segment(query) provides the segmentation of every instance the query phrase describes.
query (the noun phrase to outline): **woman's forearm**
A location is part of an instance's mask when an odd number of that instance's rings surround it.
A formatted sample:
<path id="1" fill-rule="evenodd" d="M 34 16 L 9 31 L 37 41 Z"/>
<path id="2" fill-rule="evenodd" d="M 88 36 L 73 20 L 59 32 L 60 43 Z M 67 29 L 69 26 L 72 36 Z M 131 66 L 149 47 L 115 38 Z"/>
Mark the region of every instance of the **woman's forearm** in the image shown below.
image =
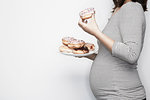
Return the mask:
<path id="1" fill-rule="evenodd" d="M 102 43 L 111 51 L 112 51 L 112 47 L 113 47 L 114 40 L 111 39 L 111 38 L 99 31 L 95 32 L 97 33 L 94 33 L 96 38 L 102 42 L 100 43 Z"/>

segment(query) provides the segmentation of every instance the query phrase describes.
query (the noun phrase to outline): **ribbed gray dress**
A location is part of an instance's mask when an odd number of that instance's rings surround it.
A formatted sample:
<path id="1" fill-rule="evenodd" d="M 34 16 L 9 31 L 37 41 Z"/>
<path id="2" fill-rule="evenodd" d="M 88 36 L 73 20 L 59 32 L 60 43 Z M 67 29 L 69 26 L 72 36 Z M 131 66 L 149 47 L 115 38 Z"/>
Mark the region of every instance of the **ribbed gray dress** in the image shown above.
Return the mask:
<path id="1" fill-rule="evenodd" d="M 129 2 L 125 4 L 124 4 L 117 13 L 112 16 L 102 32 L 111 38 L 116 41 L 115 42 L 112 48 L 112 52 L 111 52 L 98 40 L 97 40 L 99 47 L 98 53 L 95 59 L 92 64 L 91 70 L 90 71 L 89 80 L 91 89 L 97 100 L 141 100 L 145 98 L 146 97 L 145 90 L 140 80 L 137 69 L 137 62 L 141 52 L 143 45 L 144 37 L 145 33 L 146 25 L 145 15 L 142 7 L 140 3 L 136 2 Z"/>

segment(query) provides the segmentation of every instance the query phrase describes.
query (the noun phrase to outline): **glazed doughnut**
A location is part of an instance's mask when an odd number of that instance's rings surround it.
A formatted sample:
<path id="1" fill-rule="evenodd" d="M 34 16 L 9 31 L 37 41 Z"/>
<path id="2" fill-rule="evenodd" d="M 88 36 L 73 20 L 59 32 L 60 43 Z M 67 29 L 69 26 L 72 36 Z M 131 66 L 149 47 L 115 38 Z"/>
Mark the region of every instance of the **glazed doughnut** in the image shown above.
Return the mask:
<path id="1" fill-rule="evenodd" d="M 90 52 L 86 50 L 82 50 L 78 49 L 79 50 L 73 50 L 73 53 L 76 54 L 84 54 Z"/>
<path id="2" fill-rule="evenodd" d="M 63 37 L 62 39 L 62 43 L 63 45 L 59 47 L 59 51 L 62 52 L 66 53 L 81 54 L 89 53 L 89 52 L 94 50 L 95 49 L 95 45 L 91 43 L 86 43 L 86 42 L 82 40 L 76 39 L 73 37 Z"/>
<path id="3" fill-rule="evenodd" d="M 78 48 L 80 48 L 84 46 L 85 42 L 82 40 L 76 40 L 78 39 L 71 41 L 70 42 L 68 45 L 68 47 L 73 49 Z"/>
<path id="4" fill-rule="evenodd" d="M 94 8 L 87 8 L 85 9 L 79 13 L 79 14 L 82 20 L 83 19 L 87 19 L 91 18 L 94 13 L 95 15 L 95 11 Z"/>
<path id="5" fill-rule="evenodd" d="M 72 49 L 71 49 L 64 45 L 63 45 L 59 47 L 59 51 L 61 52 L 68 53 L 72 53 Z"/>
<path id="6" fill-rule="evenodd" d="M 95 45 L 91 43 L 85 43 L 84 47 L 87 47 L 89 51 L 93 51 L 95 49 Z"/>
<path id="7" fill-rule="evenodd" d="M 67 46 L 70 42 L 76 40 L 72 37 L 63 37 L 62 39 L 62 43 Z"/>
<path id="8" fill-rule="evenodd" d="M 62 39 L 62 43 L 72 49 L 75 48 L 80 48 L 84 46 L 85 42 L 82 40 L 76 39 L 72 37 L 65 37 L 63 38 Z"/>

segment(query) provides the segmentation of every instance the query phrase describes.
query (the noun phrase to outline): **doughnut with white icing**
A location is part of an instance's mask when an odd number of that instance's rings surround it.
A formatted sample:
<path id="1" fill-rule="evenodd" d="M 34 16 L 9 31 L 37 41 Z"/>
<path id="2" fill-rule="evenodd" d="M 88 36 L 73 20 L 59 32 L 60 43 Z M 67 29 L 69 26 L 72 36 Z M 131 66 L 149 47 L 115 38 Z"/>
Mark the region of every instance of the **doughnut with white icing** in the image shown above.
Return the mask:
<path id="1" fill-rule="evenodd" d="M 89 52 L 94 50 L 95 49 L 95 45 L 91 43 L 86 43 L 86 42 L 82 40 L 76 39 L 73 37 L 63 37 L 62 40 L 62 44 L 64 44 L 60 46 L 59 49 L 60 52 L 69 53 L 78 54 L 82 54 L 89 53 Z"/>
<path id="2" fill-rule="evenodd" d="M 70 42 L 76 40 L 72 37 L 63 37 L 62 39 L 62 43 L 67 46 Z"/>
<path id="3" fill-rule="evenodd" d="M 93 14 L 95 14 L 95 12 L 94 8 L 87 8 L 85 9 L 79 13 L 79 15 L 81 18 L 81 19 L 85 20 L 83 19 L 88 19 L 92 17 Z"/>
<path id="4" fill-rule="evenodd" d="M 62 43 L 72 49 L 75 48 L 80 48 L 84 46 L 85 42 L 82 40 L 76 39 L 72 37 L 65 37 L 63 38 L 62 39 Z"/>
<path id="5" fill-rule="evenodd" d="M 76 48 L 80 48 L 84 46 L 85 42 L 82 40 L 73 40 L 75 41 L 71 41 L 68 45 L 69 48 L 75 49 Z"/>

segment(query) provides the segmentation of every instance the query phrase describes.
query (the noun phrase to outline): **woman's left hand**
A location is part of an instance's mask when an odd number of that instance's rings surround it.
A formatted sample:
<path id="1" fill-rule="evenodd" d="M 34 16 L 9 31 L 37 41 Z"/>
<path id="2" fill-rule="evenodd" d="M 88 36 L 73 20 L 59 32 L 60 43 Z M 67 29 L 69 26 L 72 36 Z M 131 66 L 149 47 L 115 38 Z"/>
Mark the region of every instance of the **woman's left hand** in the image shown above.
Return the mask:
<path id="1" fill-rule="evenodd" d="M 90 18 L 88 23 L 87 21 L 85 22 L 83 21 L 86 21 L 80 18 L 78 24 L 84 31 L 92 35 L 96 36 L 98 32 L 99 34 L 100 31 L 97 24 L 95 19 L 95 15 L 93 14 L 91 18 Z"/>

